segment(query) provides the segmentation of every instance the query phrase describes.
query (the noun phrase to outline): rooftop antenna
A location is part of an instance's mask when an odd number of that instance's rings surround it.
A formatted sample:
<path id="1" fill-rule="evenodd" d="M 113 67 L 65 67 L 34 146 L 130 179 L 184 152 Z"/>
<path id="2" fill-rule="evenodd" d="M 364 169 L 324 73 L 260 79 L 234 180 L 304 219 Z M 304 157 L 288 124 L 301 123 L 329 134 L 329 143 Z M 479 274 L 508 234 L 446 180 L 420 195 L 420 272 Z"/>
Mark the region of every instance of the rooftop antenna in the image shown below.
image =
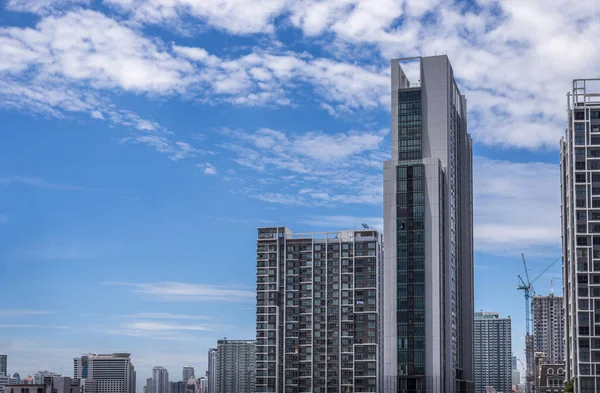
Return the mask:
<path id="1" fill-rule="evenodd" d="M 368 224 L 367 226 L 367 224 L 363 223 L 362 226 L 364 229 L 369 229 L 370 228 Z"/>

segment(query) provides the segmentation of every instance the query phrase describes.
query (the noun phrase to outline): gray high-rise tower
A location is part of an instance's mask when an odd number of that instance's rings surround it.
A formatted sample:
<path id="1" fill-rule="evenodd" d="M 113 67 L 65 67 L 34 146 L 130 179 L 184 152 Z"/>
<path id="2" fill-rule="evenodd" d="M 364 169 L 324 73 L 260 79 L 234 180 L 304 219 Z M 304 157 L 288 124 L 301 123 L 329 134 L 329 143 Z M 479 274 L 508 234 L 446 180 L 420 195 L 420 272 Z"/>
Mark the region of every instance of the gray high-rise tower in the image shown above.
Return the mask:
<path id="1" fill-rule="evenodd" d="M 0 354 L 0 375 L 7 375 L 7 355 L 5 354 Z"/>
<path id="2" fill-rule="evenodd" d="M 565 345 L 566 379 L 574 379 L 574 393 L 588 393 L 600 391 L 600 312 L 600 92 L 599 79 L 587 80 L 573 80 L 573 91 L 568 94 L 568 123 L 565 137 L 561 139 L 561 183 L 563 282 L 563 303 L 565 319 Z"/>
<path id="3" fill-rule="evenodd" d="M 485 393 L 488 386 L 494 388 L 499 392 L 512 392 L 511 338 L 511 322 L 510 318 L 499 318 L 499 314 L 494 312 L 476 312 L 474 324 L 474 379 L 475 393 Z"/>
<path id="4" fill-rule="evenodd" d="M 182 372 L 182 381 L 186 383 L 187 383 L 189 379 L 195 376 L 195 372 L 194 367 L 190 366 L 184 366 Z"/>
<path id="5" fill-rule="evenodd" d="M 169 375 L 167 369 L 161 366 L 155 366 L 152 371 L 152 393 L 170 393 Z"/>
<path id="6" fill-rule="evenodd" d="M 447 56 L 391 60 L 392 160 L 384 162 L 384 305 L 383 380 L 385 393 L 469 392 L 473 385 L 473 328 L 474 324 L 472 198 L 472 142 L 467 130 L 466 100 L 458 88 Z M 418 83 L 410 83 L 399 63 L 405 61 L 419 61 L 420 78 Z"/>
<path id="7" fill-rule="evenodd" d="M 256 341 L 252 340 L 228 340 L 224 339 L 217 342 L 217 370 L 216 393 L 255 393 L 256 363 Z"/>
<path id="8" fill-rule="evenodd" d="M 563 302 L 563 298 L 552 294 L 548 296 L 533 296 L 533 303 L 534 346 L 534 353 L 542 353 L 546 361 L 552 364 L 559 364 L 564 363 L 564 318 L 562 312 Z"/>
<path id="9" fill-rule="evenodd" d="M 216 393 L 217 371 L 217 348 L 210 348 L 208 354 L 208 370 L 207 374 L 208 380 L 208 393 Z"/>
<path id="10" fill-rule="evenodd" d="M 259 228 L 257 243 L 257 336 L 256 393 L 318 392 L 337 393 L 380 392 L 381 338 L 380 312 L 381 308 L 381 234 L 365 225 L 365 229 L 328 232 L 295 234 L 286 227 Z"/>

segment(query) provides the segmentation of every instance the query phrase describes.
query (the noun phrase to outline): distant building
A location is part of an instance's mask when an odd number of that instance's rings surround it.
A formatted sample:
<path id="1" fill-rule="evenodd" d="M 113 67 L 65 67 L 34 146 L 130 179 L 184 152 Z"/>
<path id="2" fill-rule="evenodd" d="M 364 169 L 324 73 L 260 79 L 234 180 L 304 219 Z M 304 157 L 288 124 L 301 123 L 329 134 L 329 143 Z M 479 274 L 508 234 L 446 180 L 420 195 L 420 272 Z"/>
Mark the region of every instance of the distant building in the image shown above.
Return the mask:
<path id="1" fill-rule="evenodd" d="M 48 377 L 52 378 L 53 377 L 60 376 L 60 374 L 48 371 L 49 370 L 42 370 L 44 371 L 39 371 L 34 374 L 33 379 L 33 383 L 36 384 L 44 384 L 46 378 Z"/>
<path id="2" fill-rule="evenodd" d="M 5 374 L 0 374 L 0 393 L 2 393 L 4 390 L 5 386 L 9 385 L 16 384 L 16 380 L 13 378 Z"/>
<path id="3" fill-rule="evenodd" d="M 29 375 L 23 379 L 21 383 L 24 384 L 33 384 L 34 382 L 33 376 Z"/>
<path id="4" fill-rule="evenodd" d="M 256 359 L 256 341 L 252 340 L 227 340 L 218 340 L 217 349 L 217 376 L 216 393 L 255 393 Z"/>
<path id="5" fill-rule="evenodd" d="M 474 319 L 474 339 L 475 393 L 479 393 L 484 392 L 487 387 L 493 387 L 499 392 L 508 392 L 512 391 L 512 377 L 511 356 L 512 352 L 511 343 L 511 322 L 510 318 L 499 318 L 499 313 L 489 312 L 475 312 Z"/>
<path id="6" fill-rule="evenodd" d="M 144 393 L 152 393 L 152 378 L 147 378 L 146 381 L 146 385 L 144 387 Z"/>
<path id="7" fill-rule="evenodd" d="M 80 388 L 77 382 L 69 377 L 64 377 L 56 376 L 54 377 L 46 377 L 46 382 L 41 384 L 14 384 L 6 385 L 4 389 L 4 393 L 80 393 Z"/>
<path id="8" fill-rule="evenodd" d="M 95 354 L 90 353 L 82 356 L 74 358 L 74 378 L 85 380 L 84 384 L 85 393 L 130 393 L 135 384 L 131 380 L 134 376 L 133 369 L 129 353 Z"/>
<path id="9" fill-rule="evenodd" d="M 8 375 L 7 368 L 7 355 L 5 354 L 0 354 L 0 375 L 4 375 L 4 376 Z"/>
<path id="10" fill-rule="evenodd" d="M 207 377 L 208 389 L 208 393 L 216 393 L 217 369 L 217 348 L 210 348 L 208 354 L 208 368 Z"/>
<path id="11" fill-rule="evenodd" d="M 133 364 L 130 363 L 129 378 L 129 393 L 136 393 L 136 372 L 134 367 Z"/>
<path id="12" fill-rule="evenodd" d="M 161 366 L 155 366 L 152 371 L 152 389 L 151 393 L 169 393 L 170 389 L 169 380 L 169 375 L 167 369 Z"/>
<path id="13" fill-rule="evenodd" d="M 562 312 L 563 302 L 563 297 L 551 295 L 549 296 L 534 296 L 533 301 L 534 335 L 534 353 L 543 353 L 548 362 L 554 364 L 560 364 L 564 363 L 564 320 Z"/>
<path id="14" fill-rule="evenodd" d="M 205 376 L 197 379 L 196 388 L 196 392 L 194 393 L 208 393 L 208 378 L 209 377 Z"/>
<path id="15" fill-rule="evenodd" d="M 195 372 L 193 367 L 189 366 L 184 366 L 182 372 L 182 381 L 186 382 L 191 378 L 195 376 Z"/>
<path id="16" fill-rule="evenodd" d="M 168 393 L 186 393 L 186 383 L 182 381 L 178 381 L 180 382 L 170 382 L 170 388 Z"/>
<path id="17" fill-rule="evenodd" d="M 521 383 L 520 380 L 521 380 L 520 375 L 520 371 L 516 369 L 513 369 L 512 372 L 512 382 L 513 388 Z"/>
<path id="18" fill-rule="evenodd" d="M 14 373 L 12 377 L 13 377 L 13 378 L 16 382 L 14 383 L 18 384 L 21 384 L 21 380 L 20 375 L 19 373 Z"/>
<path id="19" fill-rule="evenodd" d="M 516 356 L 512 356 L 512 370 L 516 370 L 518 369 L 517 364 L 517 358 Z"/>

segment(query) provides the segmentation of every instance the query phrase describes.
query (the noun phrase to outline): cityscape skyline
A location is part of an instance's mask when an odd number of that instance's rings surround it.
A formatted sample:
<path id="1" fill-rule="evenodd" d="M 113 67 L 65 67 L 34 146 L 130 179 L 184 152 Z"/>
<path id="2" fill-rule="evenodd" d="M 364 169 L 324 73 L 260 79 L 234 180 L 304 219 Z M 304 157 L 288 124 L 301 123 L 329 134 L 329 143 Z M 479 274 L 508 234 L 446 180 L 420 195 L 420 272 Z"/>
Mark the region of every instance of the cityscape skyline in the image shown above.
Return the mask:
<path id="1" fill-rule="evenodd" d="M 87 353 L 130 352 L 136 368 L 138 393 L 155 365 L 163 365 L 177 376 L 185 365 L 208 371 L 207 354 L 220 338 L 253 338 L 254 327 L 255 227 L 288 225 L 298 232 L 350 230 L 364 223 L 383 230 L 381 163 L 389 158 L 389 58 L 447 53 L 469 104 L 469 127 L 474 143 L 475 237 L 475 309 L 495 310 L 513 320 L 513 352 L 524 361 L 524 315 L 522 294 L 515 290 L 517 274 L 524 274 L 518 255 L 524 251 L 534 275 L 560 254 L 560 196 L 558 192 L 558 140 L 565 130 L 564 93 L 570 90 L 571 80 L 595 72 L 594 61 L 558 65 L 558 45 L 546 45 L 549 28 L 559 40 L 575 32 L 566 21 L 573 15 L 549 10 L 536 3 L 519 6 L 500 1 L 495 9 L 477 2 L 458 10 L 436 2 L 428 13 L 409 2 L 400 9 L 388 3 L 380 5 L 389 17 L 379 18 L 363 3 L 348 1 L 357 7 L 323 9 L 329 21 L 314 21 L 310 8 L 275 5 L 268 14 L 235 13 L 224 20 L 215 10 L 179 9 L 164 20 L 152 19 L 151 4 L 137 11 L 109 0 L 76 3 L 9 0 L 0 7 L 0 119 L 9 143 L 0 144 L 0 272 L 8 277 L 26 277 L 33 285 L 16 299 L 9 295 L 19 292 L 18 280 L 8 280 L 0 295 L 0 352 L 9 354 L 8 371 L 24 377 L 46 369 L 66 376 L 72 357 Z M 536 283 L 537 294 L 549 294 L 549 283 L 561 274 L 558 264 Z M 546 15 L 528 32 L 514 27 L 530 12 Z M 136 72 L 116 71 L 110 64 L 122 64 L 130 55 Z M 506 293 L 500 300 L 486 290 L 494 285 Z M 461 35 L 460 23 L 478 39 L 471 42 Z M 415 66 L 406 66 L 411 81 L 419 79 Z M 594 30 L 586 25 L 575 33 L 580 38 Z M 416 40 L 402 41 L 402 34 L 415 34 Z M 332 150 L 322 148 L 333 143 L 344 148 Z M 276 38 L 277 45 L 266 44 L 265 37 Z M 225 239 L 236 239 L 236 247 L 229 247 Z M 517 74 L 523 82 L 511 88 Z M 180 17 L 191 25 L 174 23 Z M 514 44 L 522 51 L 513 57 Z"/>

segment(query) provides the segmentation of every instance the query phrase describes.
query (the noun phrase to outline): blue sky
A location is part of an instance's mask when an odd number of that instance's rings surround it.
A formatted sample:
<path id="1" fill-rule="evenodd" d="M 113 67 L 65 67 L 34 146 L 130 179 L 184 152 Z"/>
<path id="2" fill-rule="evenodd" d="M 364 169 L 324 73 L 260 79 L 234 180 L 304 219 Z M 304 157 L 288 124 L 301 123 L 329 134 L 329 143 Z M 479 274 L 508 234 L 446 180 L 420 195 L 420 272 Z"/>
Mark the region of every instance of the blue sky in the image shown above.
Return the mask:
<path id="1" fill-rule="evenodd" d="M 523 272 L 520 253 L 527 255 L 533 277 L 560 255 L 560 216 L 558 142 L 565 127 L 565 97 L 573 78 L 597 77 L 600 49 L 594 44 L 600 27 L 598 6 L 558 0 L 549 8 L 544 0 L 451 2 L 432 0 L 341 0 L 319 1 L 181 0 L 7 0 L 0 7 L 0 211 L 0 352 L 9 353 L 9 371 L 25 375 L 43 369 L 72 374 L 72 358 L 86 352 L 132 352 L 140 387 L 154 365 L 166 366 L 177 381 L 184 365 L 193 365 L 200 376 L 206 369 L 206 352 L 221 337 L 246 339 L 254 336 L 255 227 L 284 224 L 296 232 L 349 228 L 366 223 L 382 228 L 382 161 L 389 157 L 389 58 L 401 56 L 448 54 L 469 107 L 469 130 L 474 140 L 476 308 L 513 317 L 513 351 L 523 358 L 524 302 L 516 287 L 518 274 Z M 560 294 L 560 263 L 536 282 L 537 293 L 548 294 L 551 278 Z M 409 77 L 419 78 L 409 66 Z"/>

